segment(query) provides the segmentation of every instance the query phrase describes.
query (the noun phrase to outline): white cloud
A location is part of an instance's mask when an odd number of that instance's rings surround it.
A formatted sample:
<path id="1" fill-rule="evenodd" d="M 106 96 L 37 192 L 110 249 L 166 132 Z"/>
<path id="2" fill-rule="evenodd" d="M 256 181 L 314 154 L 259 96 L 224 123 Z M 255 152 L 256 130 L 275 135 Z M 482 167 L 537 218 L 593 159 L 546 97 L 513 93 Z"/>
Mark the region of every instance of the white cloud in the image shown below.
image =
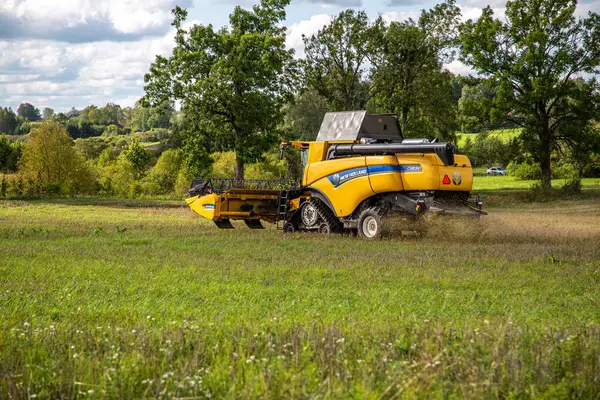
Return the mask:
<path id="1" fill-rule="evenodd" d="M 419 11 L 402 12 L 394 11 L 386 12 L 381 15 L 383 21 L 387 24 L 391 22 L 403 22 L 409 20 L 409 19 L 418 20 L 420 13 Z"/>
<path id="2" fill-rule="evenodd" d="M 48 106 L 64 112 L 73 106 L 80 108 L 90 104 L 103 105 L 109 102 L 115 102 L 124 106 L 133 105 L 143 94 L 143 77 L 157 54 L 168 55 L 174 44 L 170 10 L 177 4 L 185 7 L 191 5 L 193 0 L 0 0 L 0 102 L 0 106 L 17 106 L 22 102 L 29 102 L 40 108 Z M 302 34 L 309 36 L 317 32 L 331 21 L 331 16 L 322 12 L 288 27 L 287 47 L 295 50 L 297 58 L 305 56 Z M 478 0 L 463 0 L 460 5 L 464 19 L 476 19 L 486 4 L 491 4 L 497 16 L 503 17 L 505 0 L 490 0 L 482 3 Z M 401 12 L 395 11 L 382 13 L 384 21 L 404 21 L 411 17 L 416 20 L 420 13 L 415 5 L 415 11 Z M 600 11 L 600 0 L 580 2 L 577 11 L 579 16 L 591 11 Z M 465 75 L 475 72 L 457 60 L 444 66 L 454 73 Z M 311 0 L 294 0 L 308 4 Z M 330 0 L 325 0 L 320 3 L 335 3 Z M 186 26 L 198 22 L 190 21 Z"/>
<path id="3" fill-rule="evenodd" d="M 457 75 L 461 75 L 465 76 L 470 75 L 477 75 L 476 71 L 472 68 L 468 66 L 457 60 L 455 60 L 450 63 L 444 65 L 444 67 L 454 74 Z"/>
<path id="4" fill-rule="evenodd" d="M 286 40 L 287 47 L 295 50 L 297 57 L 304 57 L 304 44 L 302 39 L 302 35 L 306 35 L 308 37 L 316 33 L 326 25 L 330 23 L 332 18 L 330 15 L 324 14 L 313 15 L 309 20 L 303 20 L 288 27 L 288 34 Z"/>
<path id="5" fill-rule="evenodd" d="M 132 106 L 143 94 L 143 77 L 158 54 L 168 56 L 173 46 L 174 29 L 157 39 L 146 39 L 135 42 L 105 42 L 72 44 L 63 42 L 30 40 L 26 41 L 0 42 L 0 52 L 3 56 L 0 60 L 0 97 L 6 105 L 15 107 L 22 102 L 29 102 L 40 108 L 48 106 L 60 111 L 66 111 L 72 106 L 80 108 L 90 104 L 103 105 L 109 102 L 116 102 L 123 106 Z M 192 21 L 185 25 L 190 25 L 198 22 Z"/>
<path id="6" fill-rule="evenodd" d="M 31 0 L 4 0 L 0 5 L 0 38 L 19 39 L 37 38 L 42 39 L 52 39 L 71 42 L 80 42 L 110 40 L 135 40 L 145 36 L 159 36 L 168 31 L 171 20 L 170 10 L 178 4 L 184 7 L 191 5 L 193 0 Z"/>
<path id="7" fill-rule="evenodd" d="M 477 0 L 465 0 L 461 3 L 466 6 L 473 7 L 483 8 L 489 5 L 490 7 L 495 8 L 504 8 L 506 3 L 506 0 L 483 0 L 485 1 Z"/>

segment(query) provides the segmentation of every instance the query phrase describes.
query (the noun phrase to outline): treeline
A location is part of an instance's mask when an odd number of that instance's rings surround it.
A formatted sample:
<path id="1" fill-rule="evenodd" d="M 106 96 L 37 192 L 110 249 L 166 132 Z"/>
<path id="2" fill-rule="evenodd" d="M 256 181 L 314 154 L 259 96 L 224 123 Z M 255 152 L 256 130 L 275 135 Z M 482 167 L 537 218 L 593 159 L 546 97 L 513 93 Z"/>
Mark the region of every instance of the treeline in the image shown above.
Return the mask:
<path id="1" fill-rule="evenodd" d="M 173 102 L 165 102 L 153 107 L 143 107 L 139 103 L 132 107 L 123 108 L 119 105 L 110 103 L 103 107 L 91 105 L 81 110 L 73 108 L 67 113 L 57 113 L 51 108 L 44 108 L 42 115 L 38 108 L 28 103 L 22 103 L 18 108 L 16 113 L 10 108 L 0 108 L 0 135 L 26 135 L 42 121 L 57 121 L 66 128 L 69 134 L 73 139 L 116 134 L 124 134 L 161 128 L 167 129 L 171 128 L 171 120 L 175 112 Z"/>
<path id="2" fill-rule="evenodd" d="M 285 47 L 286 31 L 282 26 L 288 0 L 268 0 L 248 9 L 235 7 L 227 28 L 216 30 L 209 24 L 183 29 L 188 12 L 178 7 L 173 10 L 176 44 L 171 57 L 157 57 L 145 77 L 145 96 L 132 108 L 123 108 L 114 104 L 55 114 L 50 108 L 41 112 L 29 104 L 22 104 L 16 113 L 4 108 L 0 117 L 0 132 L 12 135 L 0 142 L 0 154 L 6 154 L 0 166 L 5 172 L 19 172 L 10 179 L 18 190 L 98 193 L 123 196 L 176 192 L 181 193 L 192 177 L 206 175 L 287 179 L 297 179 L 301 172 L 298 153 L 285 153 L 285 164 L 275 160 L 279 140 L 314 140 L 325 112 L 365 109 L 371 113 L 397 113 L 404 136 L 451 141 L 477 165 L 508 165 L 518 176 L 538 178 L 548 188 L 555 177 L 597 176 L 600 171 L 600 85 L 591 76 L 600 65 L 600 17 L 593 13 L 579 20 L 575 16 L 576 1 L 542 0 L 533 2 L 518 0 L 507 3 L 505 20 L 497 20 L 488 6 L 478 20 L 461 23 L 460 9 L 453 0 L 448 0 L 420 13 L 419 19 L 386 23 L 381 17 L 371 21 L 363 11 L 345 10 L 311 37 L 304 37 L 304 58 L 298 59 Z M 57 176 L 31 167 L 36 137 L 46 137 L 46 130 L 69 140 L 74 150 L 68 153 L 83 179 L 75 185 L 62 179 L 75 179 L 64 172 Z M 458 59 L 478 71 L 478 77 L 453 76 L 443 65 Z M 506 143 L 488 132 L 497 128 L 515 128 L 522 133 Z M 475 140 L 458 141 L 459 132 L 480 132 Z M 173 110 L 175 102 L 182 105 L 180 111 Z"/>

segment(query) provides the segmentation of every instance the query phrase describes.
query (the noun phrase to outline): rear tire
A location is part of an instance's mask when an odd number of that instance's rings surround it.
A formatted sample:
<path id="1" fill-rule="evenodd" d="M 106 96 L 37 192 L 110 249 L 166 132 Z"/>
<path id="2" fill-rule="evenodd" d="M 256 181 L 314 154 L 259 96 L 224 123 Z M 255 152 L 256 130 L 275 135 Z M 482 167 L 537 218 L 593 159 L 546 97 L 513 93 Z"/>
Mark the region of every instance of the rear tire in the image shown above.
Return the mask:
<path id="1" fill-rule="evenodd" d="M 361 212 L 358 221 L 358 234 L 361 238 L 371 240 L 381 237 L 383 230 L 382 219 L 376 208 L 368 208 Z"/>

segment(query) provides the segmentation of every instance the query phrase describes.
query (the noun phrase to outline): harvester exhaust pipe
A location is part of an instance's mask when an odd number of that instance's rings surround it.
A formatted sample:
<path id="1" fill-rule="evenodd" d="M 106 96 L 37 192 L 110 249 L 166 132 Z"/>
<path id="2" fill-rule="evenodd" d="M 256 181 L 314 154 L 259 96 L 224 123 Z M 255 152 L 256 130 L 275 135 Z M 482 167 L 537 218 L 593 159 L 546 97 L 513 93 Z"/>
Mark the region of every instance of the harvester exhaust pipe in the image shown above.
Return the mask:
<path id="1" fill-rule="evenodd" d="M 389 155 L 403 153 L 436 153 L 445 165 L 454 165 L 454 146 L 450 143 L 427 143 L 417 144 L 395 143 L 380 143 L 378 144 L 342 144 L 332 145 L 329 150 L 327 159 L 332 159 L 339 156 L 362 155 Z"/>

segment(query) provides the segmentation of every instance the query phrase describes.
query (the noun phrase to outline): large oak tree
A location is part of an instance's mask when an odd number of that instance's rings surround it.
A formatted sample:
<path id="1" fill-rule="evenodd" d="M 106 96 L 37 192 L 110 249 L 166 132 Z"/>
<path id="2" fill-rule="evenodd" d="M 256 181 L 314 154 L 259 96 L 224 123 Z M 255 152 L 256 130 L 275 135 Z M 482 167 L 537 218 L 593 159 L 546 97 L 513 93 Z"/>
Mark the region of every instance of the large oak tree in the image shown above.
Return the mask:
<path id="1" fill-rule="evenodd" d="M 183 26 L 188 12 L 178 7 L 173 10 L 175 18 L 173 24 L 176 29 L 176 45 L 171 56 L 167 58 L 158 56 L 145 77 L 146 100 L 153 105 L 169 100 L 180 100 L 188 125 L 188 150 L 197 152 L 210 145 L 213 150 L 234 150 L 236 155 L 235 179 L 244 179 L 244 163 L 256 161 L 278 138 L 278 128 L 283 120 L 283 105 L 291 99 L 294 71 L 293 51 L 285 48 L 285 36 L 286 28 L 281 26 L 289 0 L 262 0 L 260 4 L 247 11 L 238 5 L 230 16 L 230 25 L 216 31 L 212 25 L 195 25 L 186 30 Z"/>
<path id="2" fill-rule="evenodd" d="M 594 136 L 592 120 L 598 117 L 600 101 L 599 96 L 599 86 L 594 78 L 585 81 L 585 77 L 599 72 L 600 58 L 600 17 L 595 13 L 589 13 L 586 18 L 575 18 L 577 0 L 515 0 L 507 2 L 505 21 L 495 18 L 492 9 L 487 7 L 477 21 L 468 21 L 461 27 L 462 61 L 472 66 L 481 74 L 493 80 L 498 86 L 493 113 L 496 121 L 510 120 L 524 127 L 523 137 L 532 154 L 541 164 L 543 188 L 551 188 L 551 159 L 553 151 L 563 144 L 574 148 L 586 143 L 591 144 Z"/>

